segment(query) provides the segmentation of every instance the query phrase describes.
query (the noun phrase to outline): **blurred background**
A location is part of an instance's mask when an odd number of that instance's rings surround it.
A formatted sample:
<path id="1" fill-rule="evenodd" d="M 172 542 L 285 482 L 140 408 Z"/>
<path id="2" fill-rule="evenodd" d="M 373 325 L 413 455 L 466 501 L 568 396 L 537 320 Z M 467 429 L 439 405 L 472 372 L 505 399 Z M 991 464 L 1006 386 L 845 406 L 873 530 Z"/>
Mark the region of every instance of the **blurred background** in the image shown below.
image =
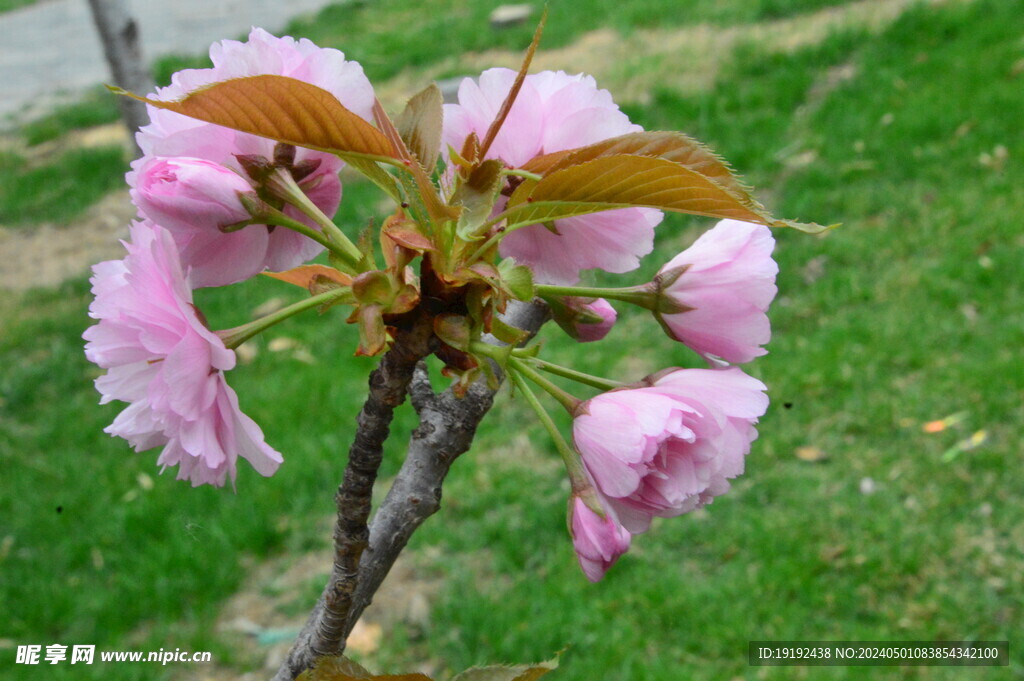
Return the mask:
<path id="1" fill-rule="evenodd" d="M 1024 512 L 1020 426 L 1024 419 L 1024 131 L 1024 0 L 554 0 L 535 68 L 589 72 L 644 128 L 681 130 L 711 145 L 745 176 L 776 216 L 844 226 L 819 237 L 778 231 L 779 295 L 770 312 L 774 333 L 769 355 L 748 366 L 773 397 L 742 479 L 705 510 L 655 524 L 597 586 L 585 581 L 576 564 L 564 523 L 568 486 L 558 456 L 522 401 L 501 397 L 470 451 L 452 468 L 441 512 L 422 527 L 351 641 L 350 655 L 377 672 L 423 671 L 442 679 L 475 663 L 539 661 L 565 649 L 557 679 L 1024 679 Z M 157 452 L 139 454 L 101 432 L 123 405 L 100 406 L 91 382 L 100 372 L 82 356 L 91 263 L 123 253 L 117 243 L 133 213 L 122 178 L 132 154 L 114 99 L 97 87 L 108 78 L 84 2 L 0 0 L 3 81 L 5 122 L 0 137 L 0 612 L 0 677 L 36 679 L 43 669 L 14 664 L 16 645 L 93 644 L 100 650 L 209 650 L 213 663 L 46 665 L 51 679 L 263 679 L 276 666 L 321 589 L 328 570 L 332 501 L 373 360 L 351 357 L 357 335 L 341 313 L 292 320 L 248 344 L 229 380 L 286 464 L 269 480 L 241 465 L 236 489 L 190 488 L 154 466 Z M 252 23 L 341 50 L 362 64 L 390 112 L 432 79 L 451 86 L 489 66 L 517 66 L 542 8 L 456 0 L 276 4 L 276 15 L 255 16 L 257 5 L 205 0 L 201 11 L 154 14 L 157 3 L 134 3 L 155 80 L 163 85 L 177 68 L 209 66 L 204 45 L 214 38 L 243 37 Z M 1010 668 L 760 668 L 747 666 L 748 640 L 1010 640 Z M 619 324 L 604 342 L 580 346 L 547 328 L 546 358 L 627 381 L 666 366 L 700 363 L 642 314 L 621 308 Z M 197 295 L 213 328 L 228 328 L 292 300 L 296 294 L 281 282 L 258 280 Z M 641 271 L 599 282 L 641 283 L 713 223 L 706 219 L 670 215 Z M 373 186 L 349 177 L 337 221 L 353 234 L 387 207 Z M 415 416 L 403 408 L 388 447 L 381 486 L 397 471 Z M 183 41 L 208 23 L 218 28 L 198 44 Z M 30 71 L 49 59 L 57 71 Z"/>

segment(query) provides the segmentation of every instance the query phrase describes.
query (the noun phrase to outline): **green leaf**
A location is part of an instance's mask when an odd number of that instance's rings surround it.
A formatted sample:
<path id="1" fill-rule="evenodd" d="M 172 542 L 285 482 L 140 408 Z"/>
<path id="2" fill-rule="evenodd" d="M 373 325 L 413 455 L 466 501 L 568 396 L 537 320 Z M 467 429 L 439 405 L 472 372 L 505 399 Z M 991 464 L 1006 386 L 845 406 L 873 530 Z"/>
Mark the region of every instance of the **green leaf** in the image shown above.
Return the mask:
<path id="1" fill-rule="evenodd" d="M 207 122 L 291 144 L 339 154 L 359 154 L 363 156 L 393 158 L 395 154 L 389 140 L 369 123 L 342 105 L 331 93 L 314 85 L 289 77 L 273 75 L 260 75 L 224 81 L 196 90 L 180 101 L 168 102 L 148 99 L 117 88 L 111 90 L 157 107 Z"/>
<path id="2" fill-rule="evenodd" d="M 811 232 L 819 232 L 827 229 L 819 225 L 794 223 L 775 219 L 758 205 L 754 205 L 701 174 L 678 163 L 658 158 L 630 155 L 605 156 L 556 171 L 538 181 L 527 180 L 514 192 L 504 216 L 508 231 L 530 224 L 623 207 L 643 206 L 678 212 L 759 223 L 776 227 L 788 226 Z"/>
<path id="3" fill-rule="evenodd" d="M 472 668 L 463 672 L 452 679 L 452 681 L 534 681 L 544 675 L 558 667 L 558 662 L 556 658 L 546 662 L 530 665 L 500 666 L 493 666 Z"/>
<path id="4" fill-rule="evenodd" d="M 465 180 L 460 183 L 451 202 L 463 208 L 459 217 L 457 234 L 464 240 L 475 240 L 481 237 L 473 235 L 477 229 L 489 219 L 496 199 L 504 180 L 501 172 L 505 166 L 500 160 L 492 159 L 483 162 L 473 170 Z"/>
<path id="5" fill-rule="evenodd" d="M 417 158 L 422 167 L 429 173 L 433 171 L 437 163 L 440 150 L 443 114 L 443 96 L 437 85 L 433 83 L 411 98 L 396 121 L 396 126 L 407 147 Z"/>
<path id="6" fill-rule="evenodd" d="M 512 349 L 527 339 L 529 334 L 527 332 L 510 325 L 502 321 L 500 317 L 496 316 L 492 319 L 491 328 L 491 334 L 499 340 L 505 343 L 509 354 L 510 354 Z"/>
<path id="7" fill-rule="evenodd" d="M 513 259 L 507 258 L 499 263 L 498 269 L 507 290 L 518 300 L 528 302 L 534 298 L 534 286 L 532 270 L 525 266 L 517 265 Z"/>

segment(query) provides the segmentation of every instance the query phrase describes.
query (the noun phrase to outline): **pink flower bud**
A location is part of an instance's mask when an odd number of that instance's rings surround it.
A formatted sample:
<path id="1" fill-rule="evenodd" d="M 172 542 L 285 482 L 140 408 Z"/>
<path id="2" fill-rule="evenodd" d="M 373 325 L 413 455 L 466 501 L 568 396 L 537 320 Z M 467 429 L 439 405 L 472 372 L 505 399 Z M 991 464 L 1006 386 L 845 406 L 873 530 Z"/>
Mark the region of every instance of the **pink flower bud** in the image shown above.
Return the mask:
<path id="1" fill-rule="evenodd" d="M 604 299 L 590 299 L 574 297 L 562 297 L 551 301 L 552 314 L 555 321 L 570 336 L 580 342 L 590 342 L 602 340 L 611 329 L 617 320 L 617 311 Z"/>
<path id="2" fill-rule="evenodd" d="M 219 232 L 221 227 L 247 220 L 250 216 L 239 198 L 239 194 L 249 194 L 255 199 L 255 192 L 250 184 L 237 173 L 219 164 L 198 158 L 149 158 L 138 170 L 135 187 L 131 191 L 132 198 L 144 217 L 174 232 Z"/>
<path id="3" fill-rule="evenodd" d="M 598 491 L 605 496 L 624 528 L 634 534 L 646 531 L 653 516 L 673 517 L 701 507 L 730 488 L 727 480 L 742 473 L 746 454 L 757 435 L 754 425 L 768 406 L 763 384 L 736 368 L 720 369 L 676 369 L 658 376 L 649 387 L 611 391 L 597 396 L 582 404 L 574 423 L 574 443 Z"/>
<path id="4" fill-rule="evenodd" d="M 669 281 L 660 289 L 665 301 L 683 311 L 657 314 L 667 333 L 713 362 L 716 357 L 732 363 L 743 363 L 767 353 L 761 346 L 770 340 L 770 324 L 766 311 L 777 291 L 774 281 L 779 268 L 771 256 L 775 241 L 766 226 L 724 219 L 661 269 L 658 276 Z"/>
<path id="5" fill-rule="evenodd" d="M 591 583 L 600 581 L 605 573 L 630 546 L 632 536 L 618 522 L 613 511 L 607 510 L 603 519 L 585 504 L 581 497 L 573 495 L 570 505 L 570 528 L 573 539 L 573 544 L 580 566 Z"/>

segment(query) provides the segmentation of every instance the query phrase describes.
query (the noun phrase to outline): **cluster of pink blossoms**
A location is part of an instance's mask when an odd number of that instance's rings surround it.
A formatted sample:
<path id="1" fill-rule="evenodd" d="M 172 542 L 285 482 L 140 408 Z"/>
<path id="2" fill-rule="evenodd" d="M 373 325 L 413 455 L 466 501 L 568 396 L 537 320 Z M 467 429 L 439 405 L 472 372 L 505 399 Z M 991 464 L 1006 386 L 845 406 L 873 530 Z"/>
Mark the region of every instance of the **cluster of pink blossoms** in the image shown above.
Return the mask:
<path id="1" fill-rule="evenodd" d="M 770 331 L 766 310 L 776 292 L 772 235 L 764 225 L 724 219 L 663 267 L 651 283 L 621 290 L 574 287 L 584 270 L 631 272 L 650 251 L 662 213 L 650 207 L 629 207 L 561 218 L 516 229 L 500 240 L 499 254 L 531 269 L 537 293 L 550 304 L 555 321 L 579 342 L 599 341 L 611 331 L 618 316 L 609 299 L 647 306 L 670 337 L 707 359 L 709 368 L 671 369 L 575 404 L 572 437 L 579 467 L 569 508 L 569 525 L 581 568 L 595 582 L 629 547 L 633 535 L 647 531 L 653 517 L 672 517 L 697 509 L 729 489 L 729 480 L 740 474 L 767 403 L 763 384 L 734 366 L 764 354 Z M 249 164 L 276 158 L 274 141 L 151 107 L 152 123 L 137 134 L 145 154 L 127 176 L 141 220 L 133 224 L 126 258 L 94 267 L 92 316 L 100 321 L 86 332 L 88 357 L 109 372 L 96 382 L 105 402 L 114 399 L 131 403 L 107 430 L 128 440 L 138 451 L 163 445 L 159 464 L 179 466 L 179 478 L 222 486 L 241 455 L 262 475 L 271 475 L 283 459 L 263 441 L 261 430 L 243 413 L 223 374 L 235 364 L 234 352 L 205 323 L 192 304 L 192 288 L 233 284 L 266 270 L 288 270 L 309 261 L 324 249 L 319 234 L 341 201 L 340 158 L 329 153 L 300 148 L 286 162 L 289 175 L 313 207 L 282 201 L 253 178 Z M 528 76 L 486 155 L 514 172 L 541 155 L 577 148 L 640 131 L 589 76 L 544 72 Z M 260 74 L 284 75 L 319 86 L 366 121 L 373 121 L 374 94 L 360 67 L 339 52 L 254 29 L 247 42 L 224 41 L 211 48 L 214 69 L 182 71 L 156 96 L 174 100 L 211 83 Z M 471 134 L 484 139 L 517 75 L 505 69 L 492 69 L 461 84 L 457 104 L 445 104 L 442 143 L 458 152 Z M 520 178 L 510 172 L 490 215 L 499 215 Z M 270 214 L 286 216 L 278 222 L 259 222 Z M 290 219 L 299 230 L 281 227 Z M 452 183 L 451 169 L 441 184 Z"/>
<path id="2" fill-rule="evenodd" d="M 235 366 L 235 353 L 210 331 L 192 304 L 192 289 L 234 283 L 253 277 L 265 269 L 286 270 L 316 257 L 324 247 L 297 232 L 255 224 L 229 233 L 221 229 L 252 218 L 241 197 L 257 194 L 238 161 L 246 155 L 273 157 L 274 141 L 149 107 L 152 122 L 136 134 L 145 156 L 135 161 L 126 177 L 141 220 L 132 225 L 125 259 L 100 263 L 93 268 L 92 286 L 95 299 L 89 314 L 100 322 L 85 332 L 87 357 L 109 372 L 95 383 L 105 402 L 115 399 L 131 403 L 106 431 L 129 440 L 137 452 L 164 445 L 158 464 L 178 467 L 178 478 L 222 486 L 228 477 L 235 479 L 237 457 L 244 457 L 261 475 L 273 475 L 283 457 L 264 443 L 261 429 L 239 410 L 237 395 L 226 383 L 223 372 Z M 170 86 L 157 90 L 158 98 L 175 99 L 205 85 L 234 78 L 263 74 L 286 75 L 311 82 L 332 92 L 352 110 L 369 118 L 375 95 L 359 64 L 346 60 L 340 51 L 318 48 L 309 41 L 275 37 L 255 28 L 246 43 L 228 40 L 213 45 L 210 54 L 214 68 L 177 72 Z M 341 201 L 340 160 L 331 154 L 299 148 L 294 162 L 309 171 L 300 184 L 311 201 L 331 215 Z M 288 205 L 282 211 L 312 227 L 312 220 Z"/>

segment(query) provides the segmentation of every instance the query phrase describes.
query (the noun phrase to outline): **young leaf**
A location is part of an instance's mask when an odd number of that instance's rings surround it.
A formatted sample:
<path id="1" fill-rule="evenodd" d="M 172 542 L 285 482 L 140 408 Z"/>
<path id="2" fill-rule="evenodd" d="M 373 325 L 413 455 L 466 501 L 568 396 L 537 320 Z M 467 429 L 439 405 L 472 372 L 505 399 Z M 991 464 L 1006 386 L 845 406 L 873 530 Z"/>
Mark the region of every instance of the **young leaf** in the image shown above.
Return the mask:
<path id="1" fill-rule="evenodd" d="M 539 44 L 547 18 L 547 5 L 545 8 L 519 70 L 511 88 L 496 116 L 489 127 L 481 144 L 480 149 L 476 158 L 483 159 L 501 128 L 517 97 L 527 74 L 534 55 Z"/>
<path id="2" fill-rule="evenodd" d="M 358 154 L 373 157 L 394 157 L 392 146 L 386 137 L 369 123 L 342 105 L 331 93 L 314 85 L 289 77 L 273 75 L 259 75 L 225 81 L 194 91 L 181 100 L 168 102 L 148 99 L 117 88 L 111 90 L 158 107 L 200 120 L 294 145 L 335 153 Z"/>
<path id="3" fill-rule="evenodd" d="M 757 204 L 753 205 L 698 172 L 672 161 L 635 155 L 618 155 L 599 158 L 553 172 L 537 182 L 527 180 L 514 192 L 504 216 L 509 231 L 525 225 L 611 209 L 635 206 L 644 206 L 677 212 L 720 218 L 727 218 L 779 227 L 788 226 L 810 232 L 820 232 L 827 228 L 818 225 L 776 220 Z"/>
<path id="4" fill-rule="evenodd" d="M 297 681 L 362 681 L 374 678 L 371 673 L 355 662 L 343 656 L 326 656 L 317 660 L 314 667 L 305 671 L 299 675 Z"/>
<path id="5" fill-rule="evenodd" d="M 534 298 L 534 286 L 532 270 L 525 266 L 515 264 L 514 259 L 508 258 L 500 262 L 498 268 L 506 289 L 518 300 L 528 302 Z"/>
<path id="6" fill-rule="evenodd" d="M 388 172 L 374 160 L 359 155 L 338 153 L 338 156 L 369 179 L 388 194 L 395 202 L 400 204 L 403 200 L 399 182 Z"/>
<path id="7" fill-rule="evenodd" d="M 472 170 L 467 178 L 458 187 L 452 200 L 453 204 L 463 207 L 458 222 L 458 235 L 465 240 L 473 240 L 475 230 L 490 217 L 497 195 L 504 181 L 501 172 L 505 165 L 499 160 L 494 159 L 483 162 Z"/>
<path id="8" fill-rule="evenodd" d="M 384 109 L 379 100 L 375 100 L 373 111 L 375 120 L 385 137 L 390 143 L 394 152 L 394 157 L 400 160 L 411 175 L 415 183 L 415 190 L 406 184 L 409 195 L 421 198 L 424 206 L 431 219 L 439 219 L 454 218 L 455 214 L 448 206 L 443 203 L 437 193 L 437 189 L 431 182 L 427 172 L 423 168 L 413 157 L 399 131 Z"/>
<path id="9" fill-rule="evenodd" d="M 494 666 L 472 668 L 463 672 L 452 679 L 452 681 L 534 681 L 544 675 L 558 667 L 557 658 L 549 661 L 532 665 Z"/>
<path id="10" fill-rule="evenodd" d="M 662 131 L 649 131 L 629 134 L 613 138 L 584 147 L 554 153 L 536 157 L 523 166 L 524 170 L 544 175 L 548 175 L 558 170 L 603 157 L 625 154 L 662 159 L 675 162 L 712 180 L 722 187 L 753 204 L 755 200 L 749 196 L 750 189 L 741 183 L 735 173 L 723 159 L 701 143 L 680 132 Z"/>
<path id="11" fill-rule="evenodd" d="M 325 278 L 342 286 L 351 286 L 352 278 L 348 275 L 328 266 L 315 264 L 301 266 L 282 272 L 263 272 L 264 275 L 273 278 L 304 288 L 308 289 L 315 283 L 318 278 Z"/>
<path id="12" fill-rule="evenodd" d="M 468 351 L 472 335 L 472 330 L 470 321 L 466 316 L 449 313 L 444 313 L 434 318 L 434 331 L 438 338 L 454 348 L 464 351 Z"/>
<path id="13" fill-rule="evenodd" d="M 383 310 L 381 304 L 365 304 L 357 308 L 349 318 L 349 322 L 358 324 L 360 341 L 355 356 L 373 356 L 382 353 L 387 343 L 387 335 L 383 315 Z"/>
<path id="14" fill-rule="evenodd" d="M 433 83 L 410 99 L 405 109 L 399 116 L 396 122 L 396 126 L 407 147 L 417 158 L 422 167 L 429 173 L 433 172 L 440 152 L 443 112 L 443 96 L 437 85 Z"/>

